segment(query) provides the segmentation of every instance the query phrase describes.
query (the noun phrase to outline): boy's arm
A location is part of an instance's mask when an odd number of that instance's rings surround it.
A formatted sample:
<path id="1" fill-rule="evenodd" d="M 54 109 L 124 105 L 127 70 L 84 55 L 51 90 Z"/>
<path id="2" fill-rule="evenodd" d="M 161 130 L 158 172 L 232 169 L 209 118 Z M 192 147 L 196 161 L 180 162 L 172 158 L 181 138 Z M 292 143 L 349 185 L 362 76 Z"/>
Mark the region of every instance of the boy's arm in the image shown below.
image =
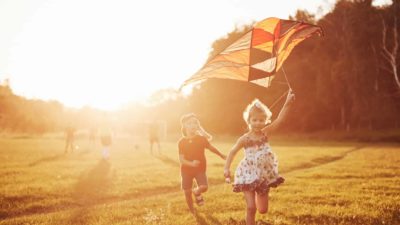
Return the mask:
<path id="1" fill-rule="evenodd" d="M 225 163 L 224 172 L 224 176 L 226 177 L 230 177 L 230 167 L 233 160 L 238 151 L 243 148 L 243 137 L 242 137 L 238 139 L 238 140 L 232 148 L 228 155 Z"/>
<path id="2" fill-rule="evenodd" d="M 183 157 L 185 156 L 181 154 L 179 154 L 179 159 L 181 164 L 184 165 L 192 167 L 197 167 L 199 163 L 200 162 L 196 160 L 192 161 L 187 160 Z"/>
<path id="3" fill-rule="evenodd" d="M 294 94 L 292 90 L 290 88 L 285 102 L 284 105 L 279 113 L 277 118 L 269 125 L 268 125 L 262 129 L 262 132 L 265 134 L 269 134 L 278 128 L 287 115 L 290 108 L 294 100 Z"/>
<path id="4" fill-rule="evenodd" d="M 226 158 L 226 156 L 222 153 L 219 151 L 217 151 L 219 150 L 212 145 L 210 143 L 207 147 L 210 151 L 221 157 L 221 158 L 225 160 Z"/>

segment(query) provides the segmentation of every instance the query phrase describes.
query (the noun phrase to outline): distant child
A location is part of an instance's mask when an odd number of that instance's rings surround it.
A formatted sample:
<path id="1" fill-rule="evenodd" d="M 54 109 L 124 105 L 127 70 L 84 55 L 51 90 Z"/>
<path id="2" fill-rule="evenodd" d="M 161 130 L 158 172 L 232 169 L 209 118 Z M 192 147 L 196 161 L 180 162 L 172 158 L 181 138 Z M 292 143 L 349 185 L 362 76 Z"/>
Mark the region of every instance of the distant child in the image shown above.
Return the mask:
<path id="1" fill-rule="evenodd" d="M 178 141 L 179 152 L 179 156 L 181 167 L 181 186 L 185 194 L 186 202 L 191 213 L 194 213 L 192 194 L 194 195 L 196 203 L 200 206 L 204 204 L 204 200 L 202 196 L 202 193 L 206 192 L 208 188 L 208 183 L 206 173 L 206 166 L 205 149 L 208 149 L 223 159 L 226 159 L 226 156 L 217 150 L 214 146 L 210 144 L 211 136 L 202 128 L 198 119 L 194 114 L 187 114 L 181 117 L 182 133 L 182 138 Z M 192 189 L 194 179 L 196 180 L 197 186 Z"/>
<path id="2" fill-rule="evenodd" d="M 160 138 L 159 135 L 160 131 L 159 128 L 159 124 L 156 122 L 158 121 L 154 121 L 149 124 L 149 136 L 150 148 L 150 152 L 153 156 L 153 144 L 157 144 L 158 154 L 161 154 Z"/>
<path id="3" fill-rule="evenodd" d="M 290 90 L 288 94 L 284 105 L 276 120 L 270 124 L 272 113 L 263 103 L 256 99 L 247 107 L 243 115 L 246 122 L 250 130 L 240 137 L 230 152 L 227 158 L 224 171 L 224 175 L 226 179 L 230 179 L 230 166 L 236 154 L 240 149 L 244 148 L 245 155 L 239 164 L 235 172 L 233 187 L 233 192 L 243 192 L 246 202 L 247 207 L 246 216 L 246 225 L 255 225 L 255 215 L 257 210 L 263 214 L 268 212 L 268 196 L 270 187 L 276 187 L 284 182 L 284 178 L 278 174 L 278 162 L 276 156 L 272 151 L 267 138 L 272 134 L 287 114 L 288 110 L 294 99 L 294 95 Z"/>
<path id="4" fill-rule="evenodd" d="M 66 141 L 64 153 L 72 152 L 70 153 L 72 153 L 75 147 L 74 145 L 75 139 L 75 128 L 72 126 L 68 126 L 65 131 Z"/>
<path id="5" fill-rule="evenodd" d="M 89 143 L 90 149 L 94 149 L 96 145 L 96 141 L 97 129 L 95 127 L 91 127 L 89 130 Z"/>
<path id="6" fill-rule="evenodd" d="M 104 160 L 108 160 L 110 156 L 110 150 L 112 143 L 112 132 L 110 128 L 102 128 L 100 131 L 100 138 L 102 149 L 102 156 Z"/>

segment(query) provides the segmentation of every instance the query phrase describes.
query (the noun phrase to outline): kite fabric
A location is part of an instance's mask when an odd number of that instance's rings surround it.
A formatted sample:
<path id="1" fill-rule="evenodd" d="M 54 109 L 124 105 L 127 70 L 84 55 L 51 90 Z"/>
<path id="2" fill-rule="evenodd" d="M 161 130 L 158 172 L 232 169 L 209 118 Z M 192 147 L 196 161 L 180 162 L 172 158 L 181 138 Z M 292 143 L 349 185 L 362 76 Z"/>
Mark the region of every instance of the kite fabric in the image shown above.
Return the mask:
<path id="1" fill-rule="evenodd" d="M 303 22 L 289 20 L 285 20 L 277 18 L 268 18 L 259 22 L 248 32 L 229 46 L 215 57 L 209 61 L 195 74 L 184 82 L 183 86 L 210 78 L 214 78 L 231 79 L 255 83 L 265 87 L 269 87 L 274 75 L 280 68 L 295 46 L 307 38 L 315 34 L 322 35 L 323 33 L 321 27 Z"/>

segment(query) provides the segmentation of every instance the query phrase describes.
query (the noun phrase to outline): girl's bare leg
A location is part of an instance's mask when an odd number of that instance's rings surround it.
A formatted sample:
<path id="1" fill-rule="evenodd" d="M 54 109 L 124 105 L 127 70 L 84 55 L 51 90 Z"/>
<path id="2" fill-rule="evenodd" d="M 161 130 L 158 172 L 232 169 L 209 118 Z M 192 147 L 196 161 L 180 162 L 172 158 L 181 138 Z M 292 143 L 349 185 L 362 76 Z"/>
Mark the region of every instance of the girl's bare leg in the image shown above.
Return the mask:
<path id="1" fill-rule="evenodd" d="M 247 207 L 246 210 L 246 225 L 255 225 L 255 219 L 256 209 L 255 192 L 253 191 L 244 191 L 244 195 L 246 202 Z"/>
<path id="2" fill-rule="evenodd" d="M 266 214 L 268 211 L 269 194 L 269 190 L 266 194 L 261 194 L 263 195 L 257 194 L 256 195 L 256 206 L 258 210 L 258 212 L 262 214 Z"/>

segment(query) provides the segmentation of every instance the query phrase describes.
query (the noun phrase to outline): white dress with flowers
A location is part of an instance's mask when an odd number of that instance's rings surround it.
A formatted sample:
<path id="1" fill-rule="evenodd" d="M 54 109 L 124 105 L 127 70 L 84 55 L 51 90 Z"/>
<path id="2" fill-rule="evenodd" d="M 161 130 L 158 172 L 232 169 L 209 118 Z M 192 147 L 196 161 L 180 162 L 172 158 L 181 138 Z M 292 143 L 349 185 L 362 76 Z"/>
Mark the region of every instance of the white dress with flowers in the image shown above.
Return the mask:
<path id="1" fill-rule="evenodd" d="M 250 191 L 255 191 L 260 194 L 264 194 L 268 192 L 270 187 L 276 187 L 285 181 L 278 173 L 278 163 L 277 158 L 271 149 L 268 143 L 268 138 L 264 135 L 260 140 L 254 140 L 247 136 L 244 141 L 245 156 L 240 162 L 235 172 L 233 187 L 233 192 Z"/>

